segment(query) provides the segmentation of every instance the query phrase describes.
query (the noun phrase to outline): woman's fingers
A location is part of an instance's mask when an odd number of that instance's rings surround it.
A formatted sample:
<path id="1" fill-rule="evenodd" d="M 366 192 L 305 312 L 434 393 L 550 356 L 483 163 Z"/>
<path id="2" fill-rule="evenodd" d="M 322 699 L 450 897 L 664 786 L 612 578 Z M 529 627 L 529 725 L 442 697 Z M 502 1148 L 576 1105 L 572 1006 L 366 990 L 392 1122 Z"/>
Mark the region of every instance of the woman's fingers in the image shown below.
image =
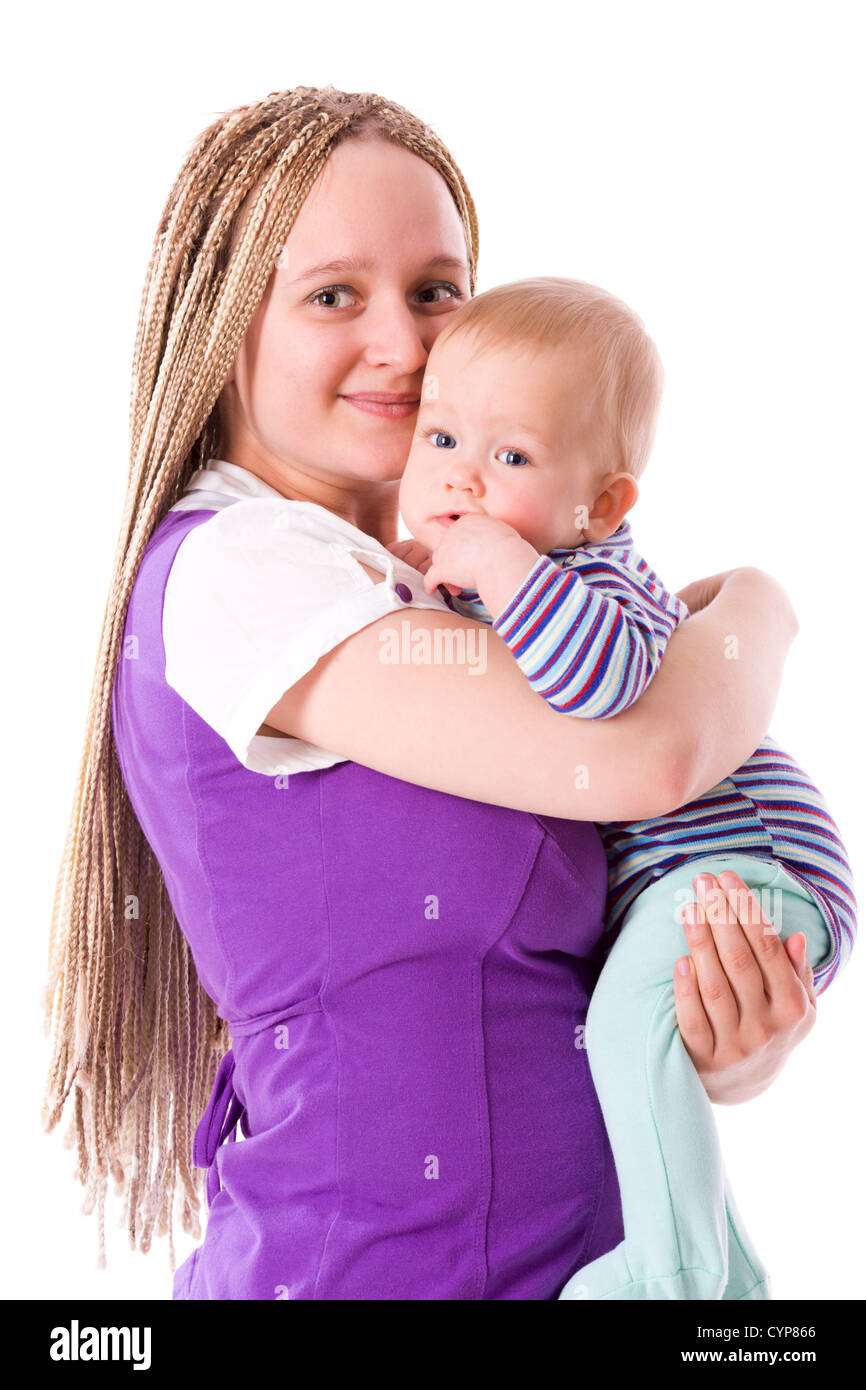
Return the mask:
<path id="1" fill-rule="evenodd" d="M 698 874 L 694 882 L 695 891 L 702 904 L 713 938 L 716 953 L 736 1003 L 738 1022 L 756 1030 L 758 1035 L 748 1040 L 758 1045 L 765 1040 L 768 991 L 760 962 L 764 956 L 783 949 L 771 920 L 763 914 L 760 903 L 744 882 L 735 874 L 723 875 L 718 879 L 709 872 Z"/>
<path id="2" fill-rule="evenodd" d="M 808 956 L 806 938 L 801 931 L 785 941 L 786 950 L 806 990 L 810 1003 L 814 1006 L 818 1002 L 814 986 L 814 974 L 811 962 Z"/>
<path id="3" fill-rule="evenodd" d="M 677 959 L 674 975 L 674 993 L 677 1021 L 682 1041 L 694 1064 L 699 1070 L 711 1061 L 714 1050 L 714 1035 L 703 1004 L 693 963 L 689 955 Z M 700 911 L 699 906 L 694 904 L 695 908 Z"/>
<path id="4" fill-rule="evenodd" d="M 700 903 L 687 903 L 682 913 L 685 936 L 696 971 L 698 987 L 705 1011 L 714 1035 L 716 1048 L 737 1029 L 739 1021 L 739 1007 L 728 977 L 719 956 L 713 930 L 705 907 Z M 713 902 L 711 908 L 715 916 L 719 908 Z"/>
<path id="5" fill-rule="evenodd" d="M 694 963 L 696 989 L 713 1036 L 713 1052 L 707 1056 L 703 1027 L 697 1014 L 697 1001 L 690 995 L 688 978 L 675 985 L 678 1019 L 681 1012 L 690 1036 L 683 1039 L 698 1069 L 705 1073 L 756 1057 L 794 1033 L 802 1036 L 812 1025 L 815 1015 L 814 979 L 808 957 L 800 951 L 801 933 L 787 947 L 779 933 L 783 900 L 773 905 L 774 920 L 764 911 L 761 902 L 738 875 L 724 870 L 717 878 L 710 873 L 699 874 L 693 882 L 699 902 L 687 904 L 682 914 L 685 934 Z"/>
<path id="6" fill-rule="evenodd" d="M 686 938 L 692 956 L 678 959 L 674 973 L 674 990 L 678 1024 L 683 1041 L 710 1099 L 723 1104 L 749 1097 L 741 1092 L 744 1078 L 757 1095 L 778 1072 L 790 1050 L 809 1032 L 816 1018 L 814 979 L 803 932 L 781 940 L 783 897 L 772 903 L 772 920 L 757 897 L 737 874 L 723 870 L 718 877 L 704 873 L 692 880 L 699 902 L 687 903 L 681 914 Z M 679 973 L 684 960 L 689 973 Z"/>
<path id="7" fill-rule="evenodd" d="M 814 992 L 810 995 L 806 981 L 811 972 L 795 965 L 780 936 L 784 898 L 780 891 L 774 903 L 772 920 L 764 913 L 760 902 L 739 876 L 731 871 L 724 871 L 719 876 L 719 884 L 738 913 L 744 935 L 748 939 L 763 982 L 763 991 L 773 1010 L 774 1017 L 784 1028 L 800 1022 L 814 1000 Z"/>

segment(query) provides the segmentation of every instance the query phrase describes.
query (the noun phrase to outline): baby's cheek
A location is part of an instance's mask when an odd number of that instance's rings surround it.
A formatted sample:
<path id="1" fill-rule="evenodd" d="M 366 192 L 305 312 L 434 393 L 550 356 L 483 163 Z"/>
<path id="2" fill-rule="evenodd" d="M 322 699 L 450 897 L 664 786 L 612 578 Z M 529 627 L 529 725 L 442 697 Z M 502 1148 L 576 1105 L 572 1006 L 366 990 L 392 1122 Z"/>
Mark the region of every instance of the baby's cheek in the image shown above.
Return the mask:
<path id="1" fill-rule="evenodd" d="M 401 479 L 398 497 L 398 505 L 400 512 L 409 527 L 422 520 L 424 514 L 425 490 L 423 475 L 411 451 Z"/>
<path id="2" fill-rule="evenodd" d="M 524 538 L 537 545 L 537 536 L 546 529 L 548 521 L 545 511 L 533 497 L 519 495 L 515 489 L 516 495 L 502 498 L 500 506 L 495 515 L 508 524 Z"/>

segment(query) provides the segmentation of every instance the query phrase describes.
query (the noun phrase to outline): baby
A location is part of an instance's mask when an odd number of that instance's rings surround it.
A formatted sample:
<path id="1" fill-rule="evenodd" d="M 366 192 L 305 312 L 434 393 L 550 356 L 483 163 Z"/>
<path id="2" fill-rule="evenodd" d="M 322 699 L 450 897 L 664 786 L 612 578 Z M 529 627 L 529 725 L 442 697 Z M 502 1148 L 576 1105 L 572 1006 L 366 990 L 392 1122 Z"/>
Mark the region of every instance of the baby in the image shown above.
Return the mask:
<path id="1" fill-rule="evenodd" d="M 396 542 L 389 548 L 424 574 L 428 593 L 437 585 L 455 611 L 493 625 L 536 692 L 562 713 L 584 718 L 609 718 L 637 700 L 657 671 L 673 629 L 690 615 L 685 602 L 670 593 L 636 550 L 626 515 L 638 497 L 637 481 L 652 447 L 663 384 L 659 357 L 640 320 L 621 301 L 594 286 L 561 278 L 537 278 L 497 287 L 463 305 L 436 339 L 428 358 L 417 424 L 400 491 L 400 514 L 415 540 Z M 822 797 L 795 761 L 768 736 L 746 763 L 713 789 L 666 817 L 599 825 L 610 868 L 603 966 L 586 1019 L 585 1045 L 617 1167 L 626 1239 L 612 1251 L 574 1272 L 560 1294 L 561 1299 L 767 1299 L 770 1279 L 746 1236 L 724 1173 L 710 1102 L 678 1034 L 672 978 L 674 961 L 688 950 L 679 913 L 696 873 L 733 871 L 762 899 L 764 930 L 804 935 L 819 994 L 849 957 L 857 920 L 847 852 Z"/>

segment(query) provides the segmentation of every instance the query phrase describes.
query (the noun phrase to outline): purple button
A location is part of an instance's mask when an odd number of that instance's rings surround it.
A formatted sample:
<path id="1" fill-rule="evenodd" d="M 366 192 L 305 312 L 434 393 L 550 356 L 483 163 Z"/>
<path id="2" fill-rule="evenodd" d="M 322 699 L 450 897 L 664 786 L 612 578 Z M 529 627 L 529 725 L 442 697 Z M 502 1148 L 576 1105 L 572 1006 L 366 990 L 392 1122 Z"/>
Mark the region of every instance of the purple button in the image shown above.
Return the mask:
<path id="1" fill-rule="evenodd" d="M 405 603 L 412 599 L 412 592 L 408 587 L 408 586 L 401 582 L 395 586 L 395 592 Z"/>

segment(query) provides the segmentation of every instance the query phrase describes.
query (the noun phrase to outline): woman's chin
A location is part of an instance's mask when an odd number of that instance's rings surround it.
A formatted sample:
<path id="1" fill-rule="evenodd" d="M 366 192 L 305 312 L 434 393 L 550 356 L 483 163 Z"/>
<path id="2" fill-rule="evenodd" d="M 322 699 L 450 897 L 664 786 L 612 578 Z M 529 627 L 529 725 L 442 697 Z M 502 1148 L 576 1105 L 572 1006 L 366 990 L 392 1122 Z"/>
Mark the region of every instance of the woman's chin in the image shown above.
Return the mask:
<path id="1" fill-rule="evenodd" d="M 398 450 L 393 458 L 386 453 L 376 453 L 370 459 L 369 448 L 363 453 L 346 451 L 345 465 L 336 467 L 334 472 L 338 475 L 351 476 L 358 480 L 381 484 L 392 483 L 399 486 L 405 466 L 405 453 L 401 457 Z"/>

